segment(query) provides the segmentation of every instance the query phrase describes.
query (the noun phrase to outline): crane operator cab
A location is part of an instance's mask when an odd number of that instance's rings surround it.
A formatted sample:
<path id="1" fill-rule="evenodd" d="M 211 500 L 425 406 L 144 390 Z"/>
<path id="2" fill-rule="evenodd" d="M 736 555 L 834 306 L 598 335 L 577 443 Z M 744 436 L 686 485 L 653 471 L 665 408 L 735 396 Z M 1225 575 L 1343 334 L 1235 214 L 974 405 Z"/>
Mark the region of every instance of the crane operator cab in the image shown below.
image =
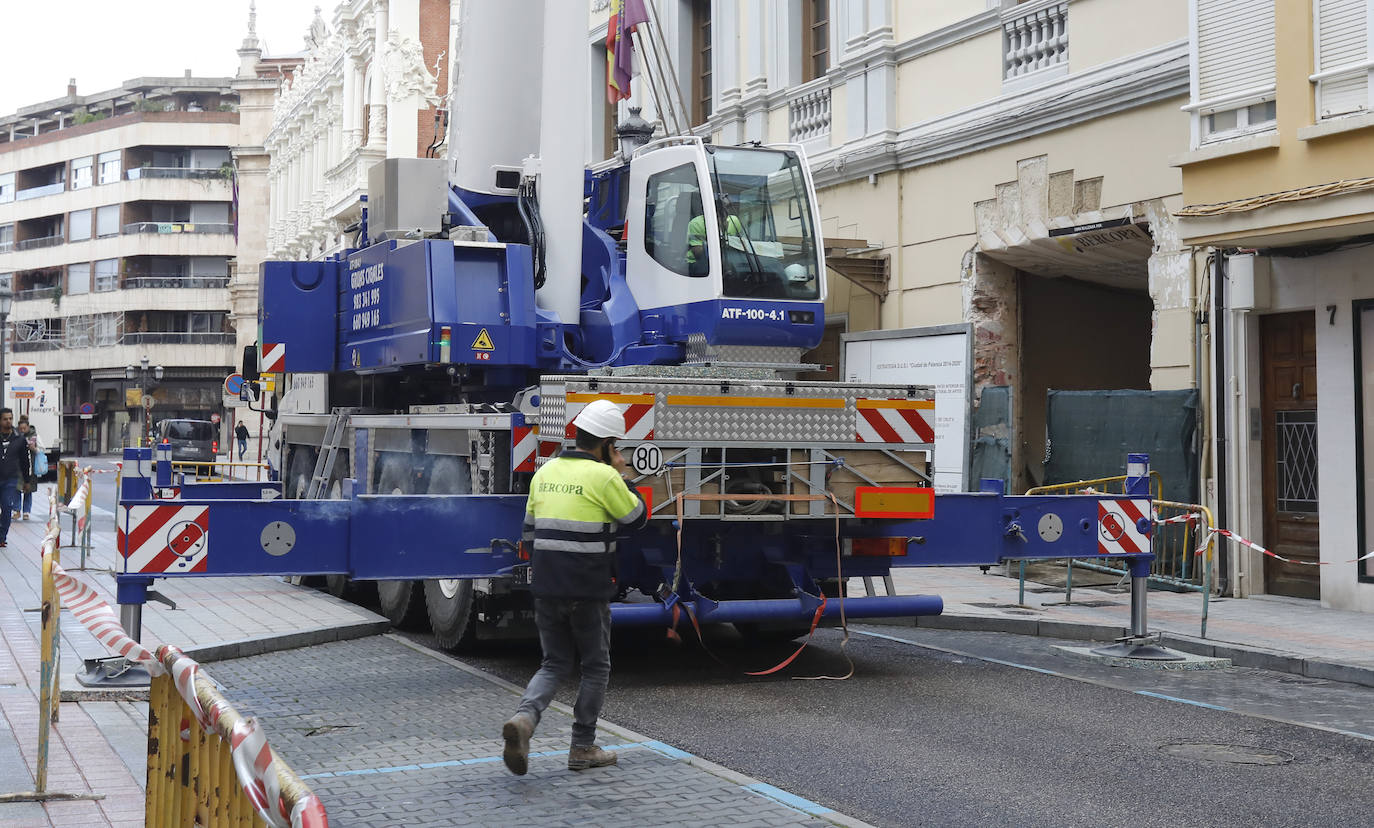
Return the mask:
<path id="1" fill-rule="evenodd" d="M 632 157 L 627 218 L 629 227 L 627 282 L 644 317 L 659 317 L 673 341 L 694 333 L 704 335 L 710 345 L 814 347 L 823 333 L 824 260 L 816 225 L 814 189 L 799 146 L 717 147 L 689 137 L 664 139 L 647 145 Z"/>

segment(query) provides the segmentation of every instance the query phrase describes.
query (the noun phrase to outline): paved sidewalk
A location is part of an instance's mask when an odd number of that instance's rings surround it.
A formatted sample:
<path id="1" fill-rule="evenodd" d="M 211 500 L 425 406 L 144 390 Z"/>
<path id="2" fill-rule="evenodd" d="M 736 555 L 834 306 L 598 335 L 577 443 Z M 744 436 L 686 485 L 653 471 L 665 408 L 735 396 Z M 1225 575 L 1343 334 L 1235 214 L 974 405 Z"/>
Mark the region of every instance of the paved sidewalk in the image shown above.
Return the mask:
<path id="1" fill-rule="evenodd" d="M 143 825 L 147 718 L 146 691 L 99 691 L 81 687 L 75 678 L 84 658 L 108 656 L 106 649 L 65 611 L 61 620 L 61 662 L 59 671 L 63 703 L 51 737 L 48 791 L 102 795 L 94 801 L 0 804 L 0 828 L 33 828 L 39 826 Z M 154 587 L 177 603 L 177 611 L 153 602 L 144 607 L 144 644 L 174 643 L 204 661 L 377 634 L 388 626 L 383 617 L 323 593 L 267 577 L 163 580 Z M 46 486 L 35 495 L 34 520 L 13 522 L 6 547 L 0 550 L 0 788 L 0 794 L 32 791 L 37 757 L 39 670 L 39 612 L 39 552 L 48 508 Z M 93 549 L 84 572 L 77 572 L 79 552 L 74 546 L 63 549 L 63 565 L 114 604 L 114 579 L 109 573 L 115 554 L 112 515 L 99 508 L 93 520 Z M 64 521 L 63 544 L 69 543 L 69 521 Z"/>
<path id="2" fill-rule="evenodd" d="M 1149 631 L 1163 633 L 1165 645 L 1200 654 L 1230 657 L 1235 664 L 1374 686 L 1374 614 L 1324 608 L 1316 601 L 1270 596 L 1210 600 L 1206 639 L 1201 638 L 1202 595 L 1151 589 L 1147 603 Z M 1018 578 L 1003 576 L 995 569 L 985 573 L 976 568 L 902 568 L 893 575 L 898 594 L 935 594 L 944 597 L 945 609 L 943 616 L 918 619 L 918 626 L 1108 640 L 1127 633 L 1130 623 L 1130 598 L 1128 586 L 1118 590 L 1113 576 L 1076 569 L 1072 605 L 1063 605 L 1062 568 L 1056 586 L 1027 580 L 1024 606 L 1018 605 Z M 862 586 L 852 582 L 851 594 Z M 1099 586 L 1080 586 L 1086 580 Z"/>

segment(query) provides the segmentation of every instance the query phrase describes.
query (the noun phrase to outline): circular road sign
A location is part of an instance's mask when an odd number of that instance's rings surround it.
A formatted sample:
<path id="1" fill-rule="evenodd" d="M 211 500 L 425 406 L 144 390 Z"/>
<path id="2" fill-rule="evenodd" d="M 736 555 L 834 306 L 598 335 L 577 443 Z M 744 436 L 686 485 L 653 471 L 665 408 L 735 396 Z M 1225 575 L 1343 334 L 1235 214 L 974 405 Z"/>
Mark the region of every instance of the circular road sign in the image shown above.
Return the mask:
<path id="1" fill-rule="evenodd" d="M 85 402 L 80 405 L 78 413 L 82 415 L 93 415 L 95 412 L 95 407 L 93 403 Z"/>
<path id="2" fill-rule="evenodd" d="M 238 398 L 244 381 L 243 376 L 239 373 L 232 373 L 226 377 L 224 384 L 224 389 L 226 394 L 231 397 Z"/>
<path id="3" fill-rule="evenodd" d="M 214 424 L 219 424 L 221 421 L 221 415 L 217 413 L 212 413 L 210 417 L 210 421 Z"/>
<path id="4" fill-rule="evenodd" d="M 142 396 L 142 405 L 145 410 L 152 410 L 155 404 L 155 398 L 150 394 Z"/>

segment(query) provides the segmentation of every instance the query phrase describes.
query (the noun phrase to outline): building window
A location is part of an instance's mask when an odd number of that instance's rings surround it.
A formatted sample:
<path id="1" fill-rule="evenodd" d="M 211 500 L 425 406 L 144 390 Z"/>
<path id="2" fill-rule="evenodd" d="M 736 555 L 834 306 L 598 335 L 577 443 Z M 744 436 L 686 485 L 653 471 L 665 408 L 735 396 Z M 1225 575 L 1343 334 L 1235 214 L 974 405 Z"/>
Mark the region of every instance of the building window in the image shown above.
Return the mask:
<path id="1" fill-rule="evenodd" d="M 830 0 L 803 0 L 803 34 L 804 42 L 803 57 L 804 61 L 803 74 L 803 82 L 808 82 L 825 75 L 829 68 L 829 28 Z"/>
<path id="2" fill-rule="evenodd" d="M 6 273 L 0 273 L 0 289 L 11 290 L 12 292 L 14 281 L 12 272 L 8 272 Z"/>
<path id="3" fill-rule="evenodd" d="M 72 264 L 68 266 L 66 294 L 71 295 L 89 294 L 91 287 L 91 262 Z"/>
<path id="4" fill-rule="evenodd" d="M 712 115 L 713 80 L 712 73 L 712 23 L 711 0 L 695 0 L 693 7 L 693 114 L 692 121 L 695 126 L 705 123 Z"/>
<path id="5" fill-rule="evenodd" d="M 1193 79 L 1194 100 L 1186 107 L 1193 115 L 1194 144 L 1227 139 L 1250 133 L 1271 130 L 1275 127 L 1275 0 L 1192 0 L 1196 32 L 1194 43 L 1196 73 Z"/>
<path id="6" fill-rule="evenodd" d="M 1370 69 L 1367 59 L 1369 52 L 1369 0 L 1314 0 L 1313 6 L 1316 41 L 1314 73 L 1310 79 L 1316 83 L 1316 111 L 1320 120 L 1367 111 L 1370 107 Z"/>
<path id="7" fill-rule="evenodd" d="M 15 174 L 12 172 L 0 174 L 0 203 L 6 203 L 14 201 L 15 197 Z"/>
<path id="8" fill-rule="evenodd" d="M 97 260 L 94 264 L 94 292 L 108 292 L 118 289 L 118 259 Z"/>
<path id="9" fill-rule="evenodd" d="M 191 312 L 190 316 L 189 333 L 218 333 L 223 330 L 225 314 L 214 312 Z"/>
<path id="10" fill-rule="evenodd" d="M 121 151 L 112 151 L 99 154 L 99 182 L 103 185 L 119 181 L 122 173 Z"/>
<path id="11" fill-rule="evenodd" d="M 8 252 L 13 248 L 15 227 L 12 223 L 7 225 L 0 225 L 0 252 Z"/>
<path id="12" fill-rule="evenodd" d="M 92 229 L 92 211 L 88 209 L 72 211 L 69 215 L 69 232 L 68 241 L 73 242 L 91 239 Z"/>
<path id="13" fill-rule="evenodd" d="M 1221 140 L 1250 132 L 1273 129 L 1276 119 L 1276 101 L 1269 100 L 1260 103 L 1229 109 L 1214 111 L 1203 116 L 1203 132 L 1204 140 Z"/>
<path id="14" fill-rule="evenodd" d="M 666 269 L 681 275 L 706 275 L 709 271 L 708 249 L 710 245 L 706 243 L 703 203 L 695 165 L 688 163 L 649 176 L 646 189 L 645 240 L 646 252 Z M 702 244 L 698 250 L 689 249 L 690 239 L 693 235 L 691 221 L 701 217 L 702 226 L 696 235 Z"/>
<path id="15" fill-rule="evenodd" d="M 119 234 L 120 205 L 107 205 L 96 209 L 96 235 L 99 239 Z"/>
<path id="16" fill-rule="evenodd" d="M 71 179 L 71 189 L 75 190 L 89 187 L 93 184 L 92 174 L 93 158 L 88 156 L 72 160 Z"/>

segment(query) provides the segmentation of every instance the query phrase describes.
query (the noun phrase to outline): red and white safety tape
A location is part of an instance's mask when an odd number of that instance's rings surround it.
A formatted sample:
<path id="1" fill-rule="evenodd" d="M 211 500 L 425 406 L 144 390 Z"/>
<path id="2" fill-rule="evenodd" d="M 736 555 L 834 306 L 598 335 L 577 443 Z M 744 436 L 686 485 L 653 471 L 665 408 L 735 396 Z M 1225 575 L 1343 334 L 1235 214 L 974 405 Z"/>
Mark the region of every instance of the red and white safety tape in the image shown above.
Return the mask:
<path id="1" fill-rule="evenodd" d="M 1194 554 L 1201 555 L 1212 538 L 1218 536 L 1228 539 L 1282 562 L 1299 565 L 1324 565 L 1357 563 L 1374 558 L 1374 550 L 1357 558 L 1340 561 L 1317 561 L 1297 560 L 1280 555 L 1230 530 L 1208 527 L 1206 532 L 1201 534 L 1199 546 Z M 1194 524 L 1204 521 L 1204 516 L 1197 511 L 1164 519 L 1155 517 L 1153 522 L 1159 525 L 1185 523 Z"/>
<path id="2" fill-rule="evenodd" d="M 195 691 L 195 678 L 200 665 L 175 647 L 163 644 L 156 655 L 127 635 L 114 611 L 92 587 L 68 574 L 55 560 L 52 564 L 54 584 L 65 607 L 98 640 L 116 654 L 147 669 L 150 675 L 161 675 L 167 672 L 160 655 L 173 655 L 170 670 L 175 687 L 203 729 L 213 730 L 224 712 L 218 702 L 208 711 L 204 710 Z M 313 794 L 302 799 L 288 812 L 282 799 L 273 755 L 264 732 L 255 718 L 245 718 L 237 722 L 230 734 L 231 755 L 240 784 L 263 820 L 273 828 L 327 828 L 328 822 L 322 803 Z M 42 546 L 45 554 L 57 549 L 60 533 L 56 505 L 54 501 Z M 89 497 L 90 481 L 87 475 L 67 509 L 84 513 L 84 497 Z"/>

